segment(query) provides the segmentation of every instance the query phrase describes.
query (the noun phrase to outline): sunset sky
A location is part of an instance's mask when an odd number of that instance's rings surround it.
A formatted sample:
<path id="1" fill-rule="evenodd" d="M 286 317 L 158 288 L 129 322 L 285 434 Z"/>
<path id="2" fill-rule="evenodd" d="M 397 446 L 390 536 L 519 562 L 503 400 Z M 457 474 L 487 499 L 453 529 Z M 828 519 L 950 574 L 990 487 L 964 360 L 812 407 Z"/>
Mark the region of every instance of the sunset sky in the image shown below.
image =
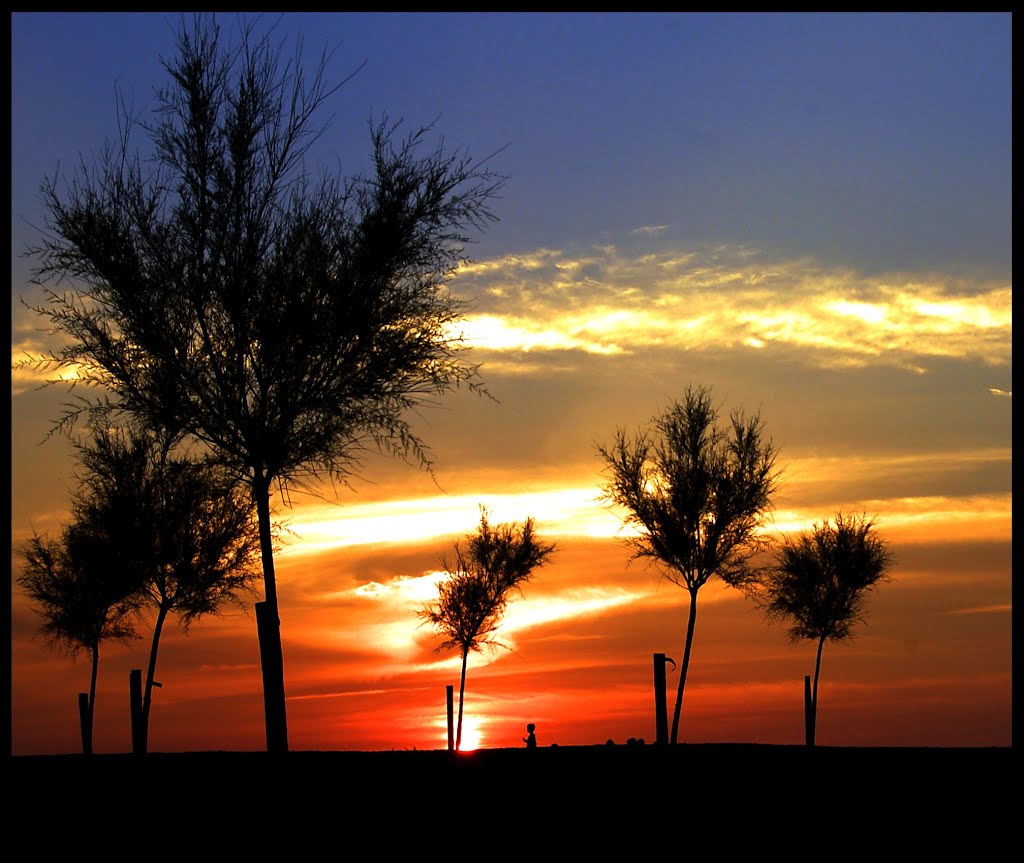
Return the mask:
<path id="1" fill-rule="evenodd" d="M 363 171 L 370 153 L 367 118 L 385 112 L 413 127 L 436 121 L 436 131 L 508 177 L 493 226 L 480 236 L 449 287 L 471 304 L 462 328 L 494 400 L 459 391 L 413 419 L 435 460 L 436 474 L 374 455 L 350 483 L 278 504 L 285 546 L 277 559 L 290 748 L 298 750 L 443 748 L 446 744 L 445 685 L 459 683 L 459 656 L 434 651 L 439 641 L 416 614 L 435 594 L 440 555 L 476 527 L 481 503 L 501 522 L 532 518 L 559 550 L 509 608 L 498 637 L 507 648 L 470 656 L 464 737 L 469 746 L 518 746 L 533 721 L 541 747 L 655 738 L 652 653 L 681 660 L 688 595 L 641 560 L 630 564 L 619 515 L 599 501 L 603 473 L 596 446 L 645 425 L 691 384 L 709 387 L 724 410 L 760 411 L 784 470 L 769 532 L 777 538 L 851 509 L 874 517 L 896 560 L 892 579 L 869 598 L 867 620 L 850 642 L 824 646 L 817 735 L 819 745 L 1007 746 L 1012 742 L 1011 18 L 1009 14 L 285 14 L 277 30 L 287 40 L 301 34 L 308 59 L 334 46 L 329 72 L 339 80 L 366 64 L 328 103 L 334 122 L 311 154 L 309 170 Z M 140 111 L 164 79 L 159 58 L 173 56 L 176 18 L 155 13 L 12 14 L 12 363 L 49 345 L 41 321 L 21 304 L 41 299 L 24 252 L 45 222 L 37 193 L 43 177 L 71 170 L 117 134 L 115 84 Z M 814 672 L 814 643 L 792 644 L 741 595 L 714 579 L 702 590 L 679 739 L 690 742 L 803 743 L 803 676 Z M 255 616 L 250 605 L 162 638 L 150 735 L 150 750 L 261 750 L 266 745 Z M 75 464 L 66 439 L 43 440 L 66 393 L 21 370 L 12 374 L 12 585 L 21 568 L 19 549 L 34 532 L 56 535 L 66 520 Z M 88 689 L 89 661 L 50 650 L 37 632 L 39 618 L 12 587 L 11 693 L 13 754 L 80 752 L 77 694 Z M 137 642 L 101 646 L 95 751 L 130 751 L 128 671 L 146 666 L 151 627 L 143 622 Z"/>

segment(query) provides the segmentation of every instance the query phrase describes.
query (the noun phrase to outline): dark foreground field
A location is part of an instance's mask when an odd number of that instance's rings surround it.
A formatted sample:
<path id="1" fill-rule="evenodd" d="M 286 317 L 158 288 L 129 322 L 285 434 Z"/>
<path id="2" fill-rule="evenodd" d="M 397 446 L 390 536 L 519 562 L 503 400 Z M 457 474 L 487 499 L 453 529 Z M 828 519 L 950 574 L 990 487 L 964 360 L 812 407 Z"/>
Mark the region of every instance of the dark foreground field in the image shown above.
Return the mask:
<path id="1" fill-rule="evenodd" d="M 795 833 L 829 826 L 844 832 L 851 851 L 867 836 L 929 836 L 931 842 L 969 843 L 979 852 L 1017 826 L 1021 777 L 1013 748 L 864 748 L 713 744 L 646 746 L 576 746 L 483 750 L 461 754 L 444 751 L 327 752 L 296 751 L 285 754 L 218 752 L 11 757 L 4 786 L 12 792 L 5 816 L 11 826 L 23 825 L 51 806 L 80 821 L 109 826 L 145 823 L 152 841 L 171 830 L 196 830 L 203 822 L 243 830 L 288 830 L 298 839 L 319 831 L 385 830 L 385 837 L 399 841 L 407 830 L 485 819 L 539 829 L 538 825 L 573 825 L 589 837 L 631 829 L 676 832 L 726 827 L 728 842 L 750 842 L 754 825 Z"/>

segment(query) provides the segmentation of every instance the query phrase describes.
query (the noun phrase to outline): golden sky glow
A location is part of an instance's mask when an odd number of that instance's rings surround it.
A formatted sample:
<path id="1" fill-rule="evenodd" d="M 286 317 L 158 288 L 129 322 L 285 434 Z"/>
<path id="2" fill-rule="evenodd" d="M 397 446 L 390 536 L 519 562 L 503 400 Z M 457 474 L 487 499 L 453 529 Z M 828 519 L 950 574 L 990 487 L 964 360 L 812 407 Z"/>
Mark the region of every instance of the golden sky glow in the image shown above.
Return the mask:
<path id="1" fill-rule="evenodd" d="M 682 255 L 672 252 L 626 255 L 612 246 L 599 246 L 582 255 L 548 249 L 463 265 L 450 287 L 457 294 L 473 297 L 475 310 L 451 330 L 481 353 L 565 351 L 604 355 L 629 354 L 643 349 L 696 350 L 731 349 L 740 346 L 803 350 L 803 361 L 828 366 L 894 365 L 923 372 L 927 358 L 970 360 L 996 366 L 1009 365 L 1012 324 L 1012 289 L 1005 284 L 926 277 L 871 277 L 846 270 L 827 270 L 806 260 L 768 261 L 754 250 L 714 250 Z M 16 320 L 12 364 L 45 352 L 36 321 L 22 309 Z M 12 387 L 15 394 L 57 375 L 28 365 L 12 372 Z M 526 360 L 518 365 L 500 360 L 502 369 L 536 373 L 543 368 Z M 60 376 L 68 381 L 78 377 L 73 369 L 64 369 Z"/>
<path id="2" fill-rule="evenodd" d="M 659 13 L 502 15 L 288 12 L 272 24 L 289 58 L 294 37 L 328 50 L 327 81 L 345 81 L 314 123 L 336 116 L 302 153 L 312 177 L 373 173 L 364 118 L 385 110 L 410 132 L 426 123 L 423 157 L 440 144 L 507 178 L 485 231 L 466 225 L 469 261 L 441 288 L 466 302 L 466 317 L 454 328 L 492 399 L 462 388 L 407 416 L 426 446 L 434 471 L 369 452 L 333 483 L 305 474 L 273 499 L 281 550 L 276 556 L 290 748 L 377 750 L 446 746 L 445 687 L 459 684 L 460 663 L 417 614 L 436 593 L 443 554 L 477 526 L 481 504 L 500 522 L 530 518 L 558 550 L 508 607 L 495 647 L 469 656 L 464 734 L 467 745 L 521 747 L 527 722 L 535 722 L 541 747 L 654 737 L 652 653 L 681 659 L 689 595 L 645 560 L 631 560 L 619 512 L 601 504 L 601 445 L 645 427 L 690 385 L 710 387 L 725 420 L 733 408 L 761 416 L 783 471 L 766 533 L 775 540 L 850 510 L 873 517 L 894 555 L 893 577 L 869 597 L 867 617 L 850 642 L 824 646 L 817 735 L 820 745 L 1009 746 L 1012 740 L 1012 31 L 1010 13 L 778 15 Z M 19 551 L 34 532 L 58 536 L 75 486 L 75 449 L 52 427 L 70 400 L 101 393 L 70 387 L 82 371 L 17 364 L 61 348 L 30 308 L 45 303 L 32 250 L 53 227 L 39 190 L 44 178 L 74 177 L 119 129 L 110 85 L 135 94 L 143 123 L 174 51 L 174 15 L 106 13 L 12 15 L 12 585 L 24 565 Z M 750 599 L 713 578 L 702 590 L 681 726 L 683 741 L 801 744 L 803 679 L 814 667 L 814 644 L 788 642 L 785 626 L 769 625 Z M 183 632 L 170 620 L 161 641 L 150 743 L 152 751 L 264 749 L 266 736 L 254 603 L 258 595 Z M 49 649 L 23 594 L 11 587 L 11 741 L 14 754 L 81 751 L 76 697 L 88 687 L 89 664 Z M 145 618 L 134 641 L 102 645 L 95 731 L 96 752 L 129 752 L 128 675 L 146 666 L 153 620 Z M 222 32 L 236 32 L 242 20 L 225 15 Z"/>
<path id="3" fill-rule="evenodd" d="M 351 506 L 294 509 L 289 524 L 291 534 L 282 555 L 308 555 L 353 545 L 395 545 L 449 537 L 459 539 L 451 530 L 452 523 L 471 523 L 478 499 L 438 497 L 404 501 Z M 1010 540 L 1013 496 L 1005 494 L 958 497 L 931 496 L 887 499 L 865 499 L 857 502 L 872 512 L 883 512 L 888 529 L 899 531 L 904 541 L 914 541 L 914 537 L 930 538 L 932 525 L 957 524 L 960 537 L 975 539 Z M 539 516 L 542 535 L 608 538 L 628 536 L 633 530 L 623 526 L 613 512 L 594 506 L 595 487 L 590 489 L 538 491 L 516 495 L 477 495 L 495 503 L 495 519 L 498 512 L 509 512 L 509 521 L 516 512 L 547 513 L 550 517 Z M 817 508 L 775 510 L 769 529 L 784 532 L 806 529 L 822 518 Z"/>
<path id="4" fill-rule="evenodd" d="M 846 270 L 828 270 L 804 260 L 769 262 L 753 251 L 717 250 L 680 256 L 673 253 L 626 255 L 607 245 L 578 256 L 547 249 L 464 267 L 454 283 L 463 293 L 477 297 L 477 309 L 459 329 L 471 346 L 488 352 L 562 350 L 615 355 L 653 347 L 677 350 L 706 350 L 741 346 L 807 349 L 806 361 L 826 365 L 894 365 L 923 371 L 923 357 L 977 360 L 992 365 L 1007 365 L 1012 321 L 1010 286 L 997 283 L 966 284 L 941 278 L 871 277 Z"/>
<path id="5" fill-rule="evenodd" d="M 451 286 L 474 303 L 460 330 L 498 403 L 461 394 L 419 427 L 437 459 L 437 480 L 402 463 L 373 456 L 350 488 L 321 487 L 322 497 L 296 493 L 277 511 L 283 528 L 278 563 L 292 744 L 296 748 L 437 748 L 446 744 L 444 685 L 458 682 L 460 655 L 435 650 L 438 640 L 417 614 L 436 594 L 440 555 L 473 529 L 484 504 L 497 522 L 535 518 L 540 533 L 559 545 L 554 558 L 509 606 L 494 647 L 469 655 L 465 746 L 519 746 L 527 721 L 537 721 L 541 745 L 651 736 L 649 668 L 653 650 L 678 657 L 687 595 L 644 562 L 630 562 L 620 512 L 602 502 L 597 442 L 647 421 L 688 379 L 714 386 L 725 405 L 762 409 L 785 471 L 766 532 L 777 538 L 850 509 L 874 516 L 898 557 L 896 580 L 873 599 L 870 622 L 851 650 L 827 648 L 822 688 L 835 714 L 824 740 L 897 744 L 901 735 L 865 710 L 868 701 L 891 698 L 933 724 L 915 739 L 953 742 L 964 722 L 987 728 L 985 740 L 1004 741 L 1009 732 L 1009 629 L 1012 520 L 1010 413 L 1011 289 L 928 276 L 874 277 L 742 249 L 623 251 L 608 243 L 580 254 L 544 249 L 466 265 Z M 796 742 L 803 732 L 791 701 L 807 668 L 807 651 L 764 624 L 748 601 L 712 580 L 702 591 L 686 724 L 688 738 Z M 160 662 L 164 684 L 152 731 L 156 747 L 261 748 L 259 661 L 252 614 L 232 613 L 165 636 Z M 14 545 L 37 531 L 56 531 L 66 517 L 72 465 L 59 440 L 39 446 L 62 394 L 32 390 L 42 378 L 22 370 L 12 374 L 12 406 L 24 429 L 15 440 Z M 34 639 L 35 618 L 14 595 L 16 736 L 23 751 L 74 750 L 75 714 L 66 707 L 84 672 Z M 124 749 L 116 728 L 124 674 L 143 663 L 146 639 L 106 648 L 101 669 L 98 748 Z M 936 694 L 953 680 L 1002 719 L 965 718 L 961 709 L 934 720 Z M 19 318 L 12 358 L 46 349 L 28 318 Z M 236 716 L 236 735 L 220 738 L 201 717 L 212 709 Z M 956 642 L 988 658 L 973 665 L 948 653 Z M 54 681 L 52 693 L 31 694 L 40 674 Z"/>

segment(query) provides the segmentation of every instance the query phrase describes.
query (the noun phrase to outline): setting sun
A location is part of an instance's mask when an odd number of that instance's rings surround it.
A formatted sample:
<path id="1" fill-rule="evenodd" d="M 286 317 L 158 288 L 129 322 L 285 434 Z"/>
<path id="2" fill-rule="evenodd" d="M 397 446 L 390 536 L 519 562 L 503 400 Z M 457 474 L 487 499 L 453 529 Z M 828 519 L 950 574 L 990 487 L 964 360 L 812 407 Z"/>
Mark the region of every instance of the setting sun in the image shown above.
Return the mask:
<path id="1" fill-rule="evenodd" d="M 476 727 L 476 723 L 471 721 L 467 721 L 464 717 L 463 724 L 461 745 L 460 752 L 469 752 L 480 748 L 483 744 L 482 735 Z"/>

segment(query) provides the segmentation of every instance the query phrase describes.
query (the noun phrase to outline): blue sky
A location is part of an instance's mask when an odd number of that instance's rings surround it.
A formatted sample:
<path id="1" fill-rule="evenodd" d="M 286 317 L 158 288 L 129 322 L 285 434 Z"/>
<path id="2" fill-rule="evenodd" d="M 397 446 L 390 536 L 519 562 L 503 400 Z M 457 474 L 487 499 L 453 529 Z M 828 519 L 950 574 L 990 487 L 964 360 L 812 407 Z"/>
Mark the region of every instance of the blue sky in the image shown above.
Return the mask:
<path id="1" fill-rule="evenodd" d="M 484 240 L 487 253 L 601 242 L 643 226 L 664 225 L 688 241 L 740 243 L 821 257 L 827 262 L 885 269 L 933 267 L 1008 273 L 1010 263 L 1011 31 L 1009 14 L 568 14 L 305 13 L 286 15 L 278 27 L 282 35 L 302 34 L 308 60 L 326 46 L 336 49 L 329 71 L 338 79 L 366 64 L 330 102 L 336 118 L 317 155 L 349 172 L 368 153 L 365 119 L 383 110 L 413 125 L 435 120 L 449 143 L 481 157 L 508 145 L 492 163 L 511 178 L 499 210 L 502 225 Z M 115 80 L 143 106 L 161 75 L 157 57 L 171 55 L 174 17 L 158 13 L 18 14 L 12 17 L 14 216 L 31 218 L 38 177 L 98 146 L 112 131 Z"/>
<path id="2" fill-rule="evenodd" d="M 899 561 L 895 584 L 879 593 L 866 635 L 824 681 L 835 724 L 819 724 L 821 742 L 976 744 L 1010 741 L 1012 302 L 1012 30 L 1010 13 L 807 14 L 288 13 L 276 25 L 289 50 L 300 35 L 308 62 L 334 48 L 327 75 L 338 81 L 359 70 L 327 103 L 334 122 L 309 154 L 309 169 L 358 173 L 369 155 L 368 119 L 385 111 L 411 128 L 436 121 L 434 140 L 465 150 L 508 178 L 492 224 L 470 249 L 474 263 L 457 271 L 450 288 L 473 303 L 463 329 L 496 402 L 459 392 L 414 421 L 436 458 L 438 484 L 393 459 L 371 458 L 355 486 L 285 508 L 293 543 L 281 559 L 282 623 L 299 748 L 429 745 L 420 739 L 321 738 L 311 709 L 337 695 L 391 687 L 414 718 L 433 708 L 416 700 L 436 660 L 407 639 L 413 599 L 433 586 L 437 553 L 476 524 L 477 503 L 492 503 L 498 520 L 533 516 L 566 551 L 532 590 L 515 631 L 517 655 L 488 657 L 477 675 L 540 672 L 552 696 L 591 667 L 567 646 L 607 645 L 609 667 L 638 670 L 617 731 L 552 725 L 559 710 L 529 701 L 549 739 L 589 743 L 630 736 L 647 705 L 650 652 L 678 649 L 686 595 L 625 558 L 612 516 L 594 505 L 602 475 L 593 444 L 646 422 L 689 383 L 711 386 L 726 408 L 760 409 L 786 472 L 775 511 L 778 531 L 796 530 L 846 509 L 875 514 Z M 12 14 L 12 363 L 54 344 L 19 300 L 41 301 L 23 252 L 44 222 L 37 195 L 42 178 L 90 159 L 116 131 L 115 83 L 140 111 L 164 79 L 158 57 L 173 55 L 177 18 L 160 13 Z M 800 685 L 806 662 L 737 598 L 714 592 L 702 613 L 727 664 L 697 638 L 692 670 L 696 740 L 736 730 L 746 740 L 799 742 L 801 730 L 782 693 Z M 60 389 L 34 390 L 42 375 L 22 368 L 12 373 L 12 542 L 60 528 L 74 468 L 66 441 L 39 443 L 60 408 Z M 12 618 L 14 734 L 21 752 L 75 749 L 75 717 L 65 703 L 84 673 L 31 637 L 37 621 L 16 595 Z M 257 714 L 232 720 L 260 746 L 259 686 L 252 621 L 227 621 L 164 647 L 167 679 L 193 680 L 196 656 L 210 651 Z M 156 748 L 223 746 L 199 720 L 204 704 L 183 693 L 153 730 Z M 747 697 L 764 698 L 764 714 L 790 717 L 764 728 L 723 723 Z M 141 662 L 135 652 L 112 650 L 109 689 L 122 694 L 122 673 Z M 874 705 L 901 698 L 899 730 Z M 511 741 L 521 738 L 520 702 L 513 702 Z M 344 626 L 317 616 L 343 605 Z M 376 632 L 388 632 L 387 648 L 368 648 Z M 368 693 L 365 723 L 379 707 Z M 114 732 L 101 745 L 124 748 Z M 972 695 L 952 705 L 953 688 Z"/>

